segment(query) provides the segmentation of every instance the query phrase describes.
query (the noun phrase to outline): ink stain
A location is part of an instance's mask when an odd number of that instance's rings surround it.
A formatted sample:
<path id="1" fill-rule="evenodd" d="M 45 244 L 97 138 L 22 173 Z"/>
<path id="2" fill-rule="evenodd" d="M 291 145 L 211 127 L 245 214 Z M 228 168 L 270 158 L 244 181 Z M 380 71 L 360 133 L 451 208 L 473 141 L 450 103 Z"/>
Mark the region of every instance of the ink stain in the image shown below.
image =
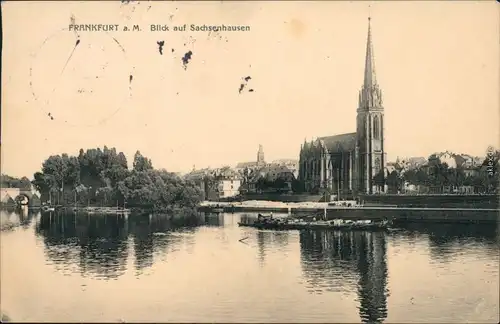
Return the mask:
<path id="1" fill-rule="evenodd" d="M 171 50 L 172 54 L 175 50 L 173 47 Z"/>
<path id="2" fill-rule="evenodd" d="M 248 83 L 252 78 L 249 76 L 242 78 L 243 82 L 240 84 L 239 89 L 239 94 L 243 93 L 242 92 L 248 84 Z M 254 89 L 249 89 L 248 92 L 254 92 Z"/>
<path id="3" fill-rule="evenodd" d="M 193 54 L 193 52 L 192 51 L 188 51 L 187 54 L 186 52 L 182 58 L 183 66 L 185 70 L 187 69 L 187 65 L 191 59 Z"/>
<path id="4" fill-rule="evenodd" d="M 157 41 L 158 48 L 160 55 L 163 55 L 163 47 L 165 43 L 162 39 L 162 41 Z"/>
<path id="5" fill-rule="evenodd" d="M 54 118 L 49 111 L 48 116 L 48 118 L 49 116 L 51 120 L 54 120 Z"/>

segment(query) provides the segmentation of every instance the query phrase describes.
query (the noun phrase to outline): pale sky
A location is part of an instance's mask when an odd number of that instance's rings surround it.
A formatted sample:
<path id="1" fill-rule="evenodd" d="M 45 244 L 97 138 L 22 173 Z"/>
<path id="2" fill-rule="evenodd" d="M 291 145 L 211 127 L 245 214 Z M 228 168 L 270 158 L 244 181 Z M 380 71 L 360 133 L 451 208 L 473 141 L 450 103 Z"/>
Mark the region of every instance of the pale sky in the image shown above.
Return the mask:
<path id="1" fill-rule="evenodd" d="M 449 151 L 483 156 L 488 145 L 499 146 L 499 71 L 499 6 L 495 1 L 459 2 L 433 1 L 419 2 L 401 1 L 371 2 L 312 1 L 302 2 L 142 2 L 123 5 L 118 2 L 23 2 L 3 2 L 2 145 L 1 172 L 16 176 L 32 176 L 50 154 L 77 154 L 80 148 L 115 147 L 126 154 L 130 164 L 136 149 L 151 158 L 155 167 L 175 171 L 189 171 L 194 165 L 198 168 L 255 160 L 259 144 L 263 144 L 266 160 L 298 157 L 301 142 L 308 138 L 354 132 L 358 93 L 362 85 L 367 31 L 367 17 L 371 15 L 377 79 L 383 92 L 385 111 L 385 148 L 390 161 L 399 156 L 426 156 L 437 151 Z M 218 35 L 188 31 L 150 32 L 149 24 L 249 25 L 250 31 L 222 32 Z M 142 32 L 79 32 L 80 42 L 68 62 L 76 41 L 75 33 L 67 30 L 72 16 L 77 24 L 119 24 L 120 28 L 140 24 Z M 252 77 L 243 93 L 237 93 L 241 80 L 248 75 Z M 185 71 L 181 59 L 188 50 L 194 53 Z M 159 54 L 157 41 L 164 41 L 163 56 Z M 112 37 L 122 45 L 123 52 Z"/>

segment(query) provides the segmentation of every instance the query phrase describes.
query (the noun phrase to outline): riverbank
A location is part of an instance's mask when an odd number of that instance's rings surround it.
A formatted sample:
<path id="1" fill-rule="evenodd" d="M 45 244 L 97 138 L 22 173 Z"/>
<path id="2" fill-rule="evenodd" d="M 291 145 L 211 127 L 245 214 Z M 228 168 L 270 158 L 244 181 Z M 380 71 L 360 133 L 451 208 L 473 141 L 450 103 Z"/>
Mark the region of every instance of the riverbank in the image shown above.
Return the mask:
<path id="1" fill-rule="evenodd" d="M 450 208 L 488 208 L 493 209 L 500 208 L 500 203 L 499 196 L 495 194 L 375 194 L 367 195 L 363 194 L 357 198 L 365 205 L 396 205 L 400 207 L 420 207 L 441 208 L 445 207 Z M 325 202 L 325 195 L 299 194 L 261 193 L 247 193 L 242 195 L 242 201 L 268 201 L 292 203 L 311 202 Z M 342 195 L 345 199 L 348 196 Z"/>
<path id="2" fill-rule="evenodd" d="M 396 222 L 423 222 L 446 223 L 483 223 L 494 224 L 499 221 L 500 209 L 480 208 L 442 208 L 420 207 L 378 206 L 331 206 L 327 203 L 314 202 L 302 203 L 269 202 L 257 201 L 247 201 L 239 203 L 214 203 L 204 202 L 199 208 L 200 211 L 210 212 L 221 209 L 225 212 L 267 212 L 286 213 L 299 216 L 305 214 L 326 214 L 327 219 L 335 219 L 356 220 L 361 219 L 382 220 L 385 218 L 391 218 Z"/>

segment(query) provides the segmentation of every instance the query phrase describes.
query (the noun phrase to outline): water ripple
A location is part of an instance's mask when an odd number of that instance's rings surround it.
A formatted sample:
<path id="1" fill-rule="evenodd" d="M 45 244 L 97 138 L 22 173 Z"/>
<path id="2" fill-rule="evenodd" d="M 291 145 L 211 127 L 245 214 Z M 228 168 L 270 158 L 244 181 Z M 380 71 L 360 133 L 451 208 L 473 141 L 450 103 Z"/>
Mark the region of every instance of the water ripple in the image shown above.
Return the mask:
<path id="1" fill-rule="evenodd" d="M 36 216 L 1 212 L 1 224 L 11 224 L 12 230 L 2 232 L 2 300 L 25 311 L 18 317 L 30 321 L 92 321 L 205 322 L 430 322 L 490 322 L 498 319 L 499 243 L 496 230 L 456 226 L 411 225 L 391 233 L 304 231 L 276 232 L 237 227 L 237 223 L 245 214 L 200 215 L 200 219 L 184 226 L 165 217 L 97 215 L 91 217 L 59 214 Z M 34 303 L 19 304 L 16 299 L 18 295 L 33 296 Z M 21 284 L 18 278 L 24 278 L 27 284 Z M 22 224 L 33 224 L 26 229 Z M 29 239 L 34 234 L 37 240 Z"/>

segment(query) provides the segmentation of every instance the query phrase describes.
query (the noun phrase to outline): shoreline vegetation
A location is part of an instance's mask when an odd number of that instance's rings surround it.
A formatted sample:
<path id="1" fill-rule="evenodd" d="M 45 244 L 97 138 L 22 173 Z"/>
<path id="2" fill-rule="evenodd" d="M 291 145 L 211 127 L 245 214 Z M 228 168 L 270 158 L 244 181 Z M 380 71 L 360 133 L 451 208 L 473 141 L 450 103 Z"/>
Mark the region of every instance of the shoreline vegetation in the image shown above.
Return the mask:
<path id="1" fill-rule="evenodd" d="M 43 163 L 41 171 L 34 174 L 33 186 L 41 195 L 41 201 L 48 202 L 53 205 L 71 208 L 94 207 L 124 208 L 141 213 L 157 213 L 175 215 L 192 215 L 196 214 L 196 208 L 202 199 L 202 192 L 194 182 L 183 179 L 176 174 L 163 169 L 154 169 L 151 160 L 144 156 L 138 150 L 135 154 L 131 169 L 128 168 L 127 160 L 123 152 L 118 152 L 115 148 L 104 147 L 103 149 L 97 148 L 84 150 L 80 149 L 78 156 L 72 156 L 65 153 L 48 157 Z"/>

